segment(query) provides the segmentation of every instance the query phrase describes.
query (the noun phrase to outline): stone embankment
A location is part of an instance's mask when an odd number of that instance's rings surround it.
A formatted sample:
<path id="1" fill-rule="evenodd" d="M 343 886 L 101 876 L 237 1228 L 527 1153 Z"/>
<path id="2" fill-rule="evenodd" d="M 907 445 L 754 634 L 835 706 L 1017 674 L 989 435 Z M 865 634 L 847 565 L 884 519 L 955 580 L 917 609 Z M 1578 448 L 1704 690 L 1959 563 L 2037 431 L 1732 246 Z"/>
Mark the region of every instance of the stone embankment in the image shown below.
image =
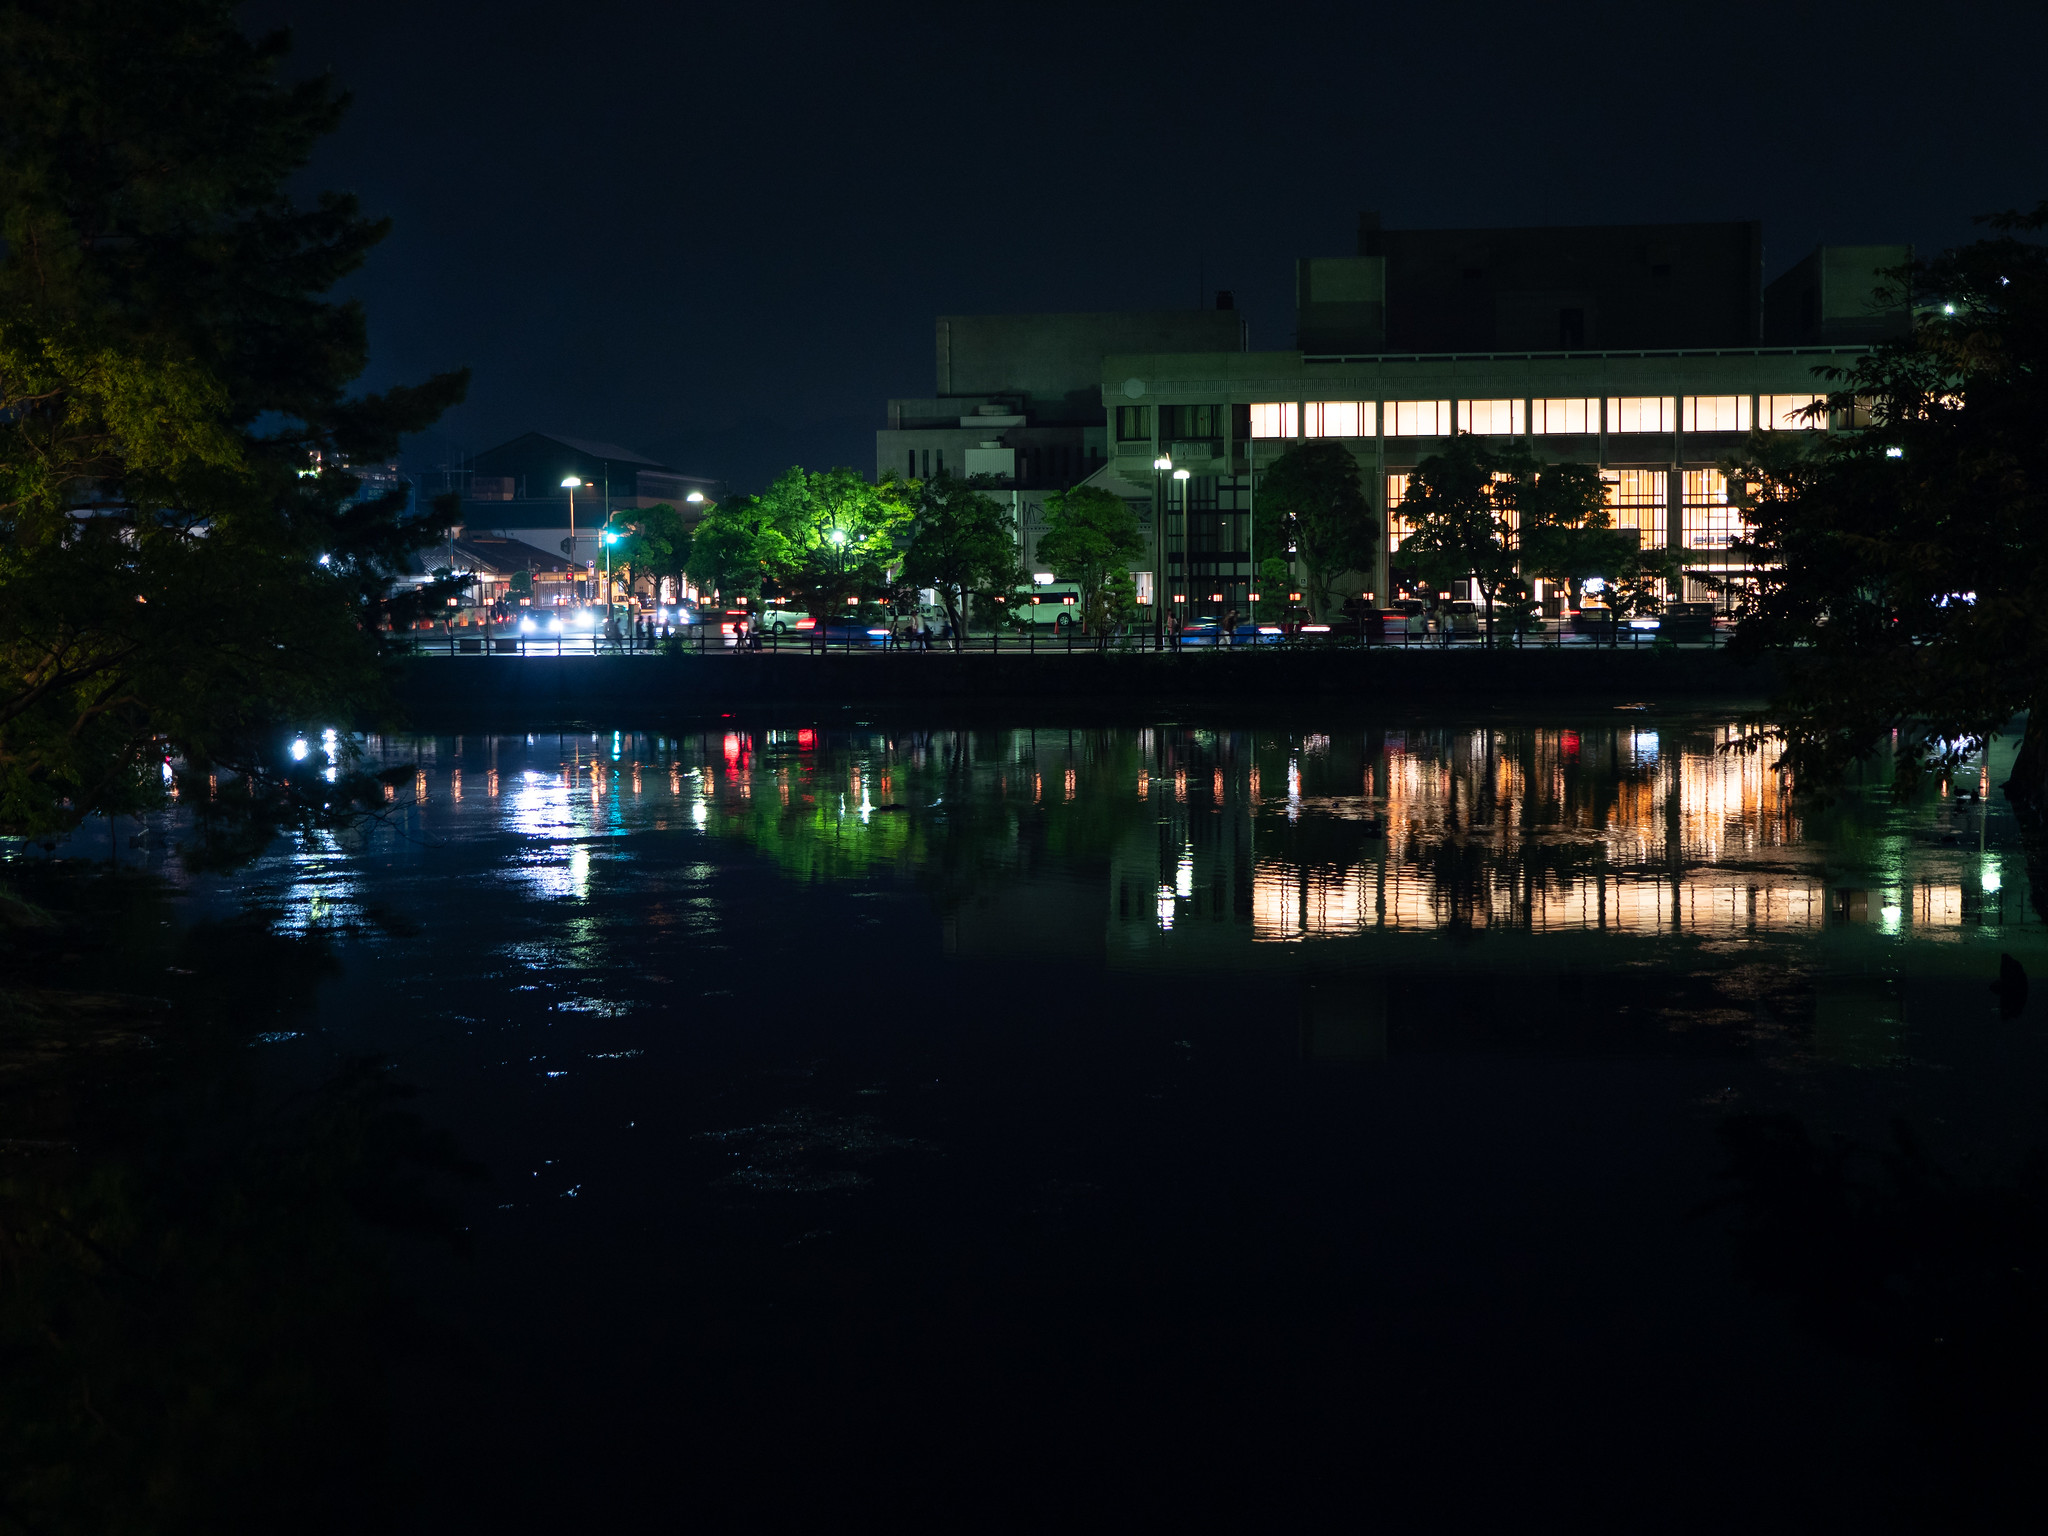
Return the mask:
<path id="1" fill-rule="evenodd" d="M 1671 708 L 1760 704 L 1776 683 L 1776 668 L 1714 649 L 1374 650 L 1030 654 L 867 653 L 815 655 L 420 657 L 407 662 L 397 692 L 405 723 L 417 728 L 595 725 L 833 716 L 848 710 L 953 721 L 972 714 L 1129 720 L 1135 715 L 1288 715 L 1446 709 L 1509 712 L 1558 704 Z"/>

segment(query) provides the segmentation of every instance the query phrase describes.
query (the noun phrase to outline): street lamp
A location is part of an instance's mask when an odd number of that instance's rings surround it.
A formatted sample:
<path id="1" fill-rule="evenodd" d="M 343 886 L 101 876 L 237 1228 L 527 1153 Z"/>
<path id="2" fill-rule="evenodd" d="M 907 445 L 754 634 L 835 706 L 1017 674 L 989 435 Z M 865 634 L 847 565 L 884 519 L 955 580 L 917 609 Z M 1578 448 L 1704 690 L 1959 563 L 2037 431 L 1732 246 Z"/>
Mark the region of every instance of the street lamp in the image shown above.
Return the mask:
<path id="1" fill-rule="evenodd" d="M 573 569 L 575 565 L 575 514 L 574 491 L 585 483 L 578 477 L 572 475 L 564 478 L 559 484 L 569 492 L 569 533 L 567 554 Z M 581 583 L 579 579 L 578 584 L 580 598 Z"/>
<path id="2" fill-rule="evenodd" d="M 701 490 L 693 490 L 687 494 L 685 499 L 687 503 L 700 505 L 705 502 L 706 498 Z"/>
<path id="3" fill-rule="evenodd" d="M 606 575 L 604 595 L 608 618 L 613 598 L 613 588 L 611 570 L 611 548 L 618 542 L 619 534 L 607 528 L 602 535 L 606 558 Z"/>
<path id="4" fill-rule="evenodd" d="M 1173 478 L 1180 483 L 1183 538 L 1183 581 L 1191 581 L 1191 550 L 1188 537 L 1188 497 L 1191 472 L 1184 467 L 1173 470 Z"/>
<path id="5" fill-rule="evenodd" d="M 1166 590 L 1166 549 L 1164 527 L 1166 512 L 1165 498 L 1160 477 L 1173 468 L 1170 455 L 1162 454 L 1154 459 L 1155 479 L 1155 562 L 1153 604 L 1155 619 L 1155 645 L 1164 645 L 1164 601 Z"/>

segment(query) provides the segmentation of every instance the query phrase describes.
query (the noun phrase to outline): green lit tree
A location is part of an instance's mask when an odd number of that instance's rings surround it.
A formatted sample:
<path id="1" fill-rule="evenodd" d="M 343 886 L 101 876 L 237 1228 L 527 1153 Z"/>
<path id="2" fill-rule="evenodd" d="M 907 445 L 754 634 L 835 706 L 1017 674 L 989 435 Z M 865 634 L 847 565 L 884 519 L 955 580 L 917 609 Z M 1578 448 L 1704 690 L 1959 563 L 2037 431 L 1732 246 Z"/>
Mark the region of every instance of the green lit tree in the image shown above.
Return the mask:
<path id="1" fill-rule="evenodd" d="M 374 717 L 387 700 L 377 632 L 392 612 L 392 579 L 411 553 L 442 536 L 453 505 L 410 517 L 405 492 L 369 498 L 347 466 L 384 461 L 465 392 L 459 371 L 371 396 L 347 393 L 368 358 L 361 307 L 327 297 L 388 230 L 339 193 L 302 205 L 287 190 L 347 102 L 325 75 L 287 84 L 283 36 L 245 38 L 227 0 L 19 0 L 0 11 L 0 766 L 0 831 L 59 832 L 91 814 L 142 811 L 162 797 L 164 759 L 242 775 L 250 792 L 234 799 L 253 826 L 343 814 L 344 789 L 292 771 L 285 750 L 292 728 Z"/>
<path id="2" fill-rule="evenodd" d="M 1285 548 L 1301 564 L 1309 607 L 1320 618 L 1331 610 L 1333 584 L 1344 572 L 1371 572 L 1376 563 L 1379 523 L 1362 486 L 1358 461 L 1341 443 L 1319 439 L 1292 448 L 1261 474 L 1254 498 L 1259 549 Z"/>
<path id="3" fill-rule="evenodd" d="M 945 608 L 956 651 L 964 644 L 970 602 L 978 595 L 985 601 L 1014 590 L 1022 581 L 1014 524 L 1010 511 L 987 494 L 985 478 L 963 480 L 944 475 L 913 485 L 916 512 L 910 546 L 904 558 L 902 580 L 907 589 L 931 588 Z"/>
<path id="4" fill-rule="evenodd" d="M 759 496 L 731 494 L 708 511 L 695 528 L 684 569 L 700 590 L 715 593 L 727 603 L 743 596 L 758 602 L 764 585 L 787 557 L 788 540 L 776 523 L 773 511 Z"/>
<path id="5" fill-rule="evenodd" d="M 1104 634 L 1109 626 L 1105 595 L 1111 572 L 1145 555 L 1146 547 L 1135 513 L 1123 499 L 1098 487 L 1084 485 L 1049 493 L 1044 504 L 1047 530 L 1038 540 L 1037 555 L 1062 580 L 1071 581 L 1081 588 L 1084 625 L 1089 633 Z"/>
<path id="6" fill-rule="evenodd" d="M 889 477 L 877 485 L 849 467 L 811 473 L 794 467 L 776 480 L 757 503 L 773 538 L 767 543 L 767 569 L 782 589 L 814 613 L 835 613 L 854 602 L 883 600 L 892 590 L 891 572 L 901 561 L 900 541 L 908 537 L 916 513 L 913 497 L 908 485 Z"/>

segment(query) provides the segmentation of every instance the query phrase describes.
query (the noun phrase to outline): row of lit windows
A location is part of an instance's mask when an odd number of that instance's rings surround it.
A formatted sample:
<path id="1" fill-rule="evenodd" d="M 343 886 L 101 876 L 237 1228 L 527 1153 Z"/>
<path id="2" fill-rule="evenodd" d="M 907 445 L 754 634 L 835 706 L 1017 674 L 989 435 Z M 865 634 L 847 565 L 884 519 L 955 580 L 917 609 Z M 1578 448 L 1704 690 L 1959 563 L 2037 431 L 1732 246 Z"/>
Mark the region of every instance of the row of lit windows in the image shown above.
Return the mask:
<path id="1" fill-rule="evenodd" d="M 1668 515 L 1669 471 L 1628 469 L 1602 472 L 1613 528 L 1637 532 L 1642 547 L 1662 547 L 1668 542 Z M 1692 549 L 1726 548 L 1745 529 L 1739 508 L 1729 503 L 1727 479 L 1719 469 L 1683 471 L 1681 509 L 1684 547 Z M 1388 549 L 1397 551 L 1402 538 L 1413 531 L 1412 524 L 1398 512 L 1405 499 L 1411 478 L 1404 473 L 1387 476 Z"/>
<path id="2" fill-rule="evenodd" d="M 1486 436 L 1589 435 L 1602 431 L 1602 399 L 1593 398 L 1517 400 L 1286 402 L 1254 403 L 1249 407 L 1249 432 L 1253 439 L 1391 436 L 1449 436 L 1454 431 Z M 1749 431 L 1752 419 L 1752 397 L 1742 396 L 1610 397 L 1604 401 L 1605 430 L 1618 434 Z M 1756 419 L 1768 430 L 1809 430 L 1824 422 L 1806 414 L 1823 396 L 1758 396 Z"/>

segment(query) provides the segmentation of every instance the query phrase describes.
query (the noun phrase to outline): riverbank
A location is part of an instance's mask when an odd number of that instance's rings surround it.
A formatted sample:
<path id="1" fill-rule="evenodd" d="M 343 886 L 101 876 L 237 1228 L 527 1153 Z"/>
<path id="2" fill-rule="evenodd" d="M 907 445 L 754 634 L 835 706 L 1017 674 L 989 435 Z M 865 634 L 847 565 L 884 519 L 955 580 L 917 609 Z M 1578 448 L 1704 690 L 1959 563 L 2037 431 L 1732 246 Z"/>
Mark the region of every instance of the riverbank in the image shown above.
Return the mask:
<path id="1" fill-rule="evenodd" d="M 420 657 L 407 661 L 395 692 L 406 723 L 418 727 L 576 725 L 620 720 L 680 721 L 849 708 L 897 713 L 941 707 L 951 716 L 984 711 L 1055 711 L 1068 718 L 1137 710 L 1189 713 L 1206 709 L 1413 708 L 1454 700 L 1461 708 L 1506 709 L 1535 700 L 1589 704 L 1752 705 L 1763 702 L 1777 683 L 1777 667 L 1716 650 L 1374 650 L 1039 654 L 866 653 L 811 655 Z"/>

